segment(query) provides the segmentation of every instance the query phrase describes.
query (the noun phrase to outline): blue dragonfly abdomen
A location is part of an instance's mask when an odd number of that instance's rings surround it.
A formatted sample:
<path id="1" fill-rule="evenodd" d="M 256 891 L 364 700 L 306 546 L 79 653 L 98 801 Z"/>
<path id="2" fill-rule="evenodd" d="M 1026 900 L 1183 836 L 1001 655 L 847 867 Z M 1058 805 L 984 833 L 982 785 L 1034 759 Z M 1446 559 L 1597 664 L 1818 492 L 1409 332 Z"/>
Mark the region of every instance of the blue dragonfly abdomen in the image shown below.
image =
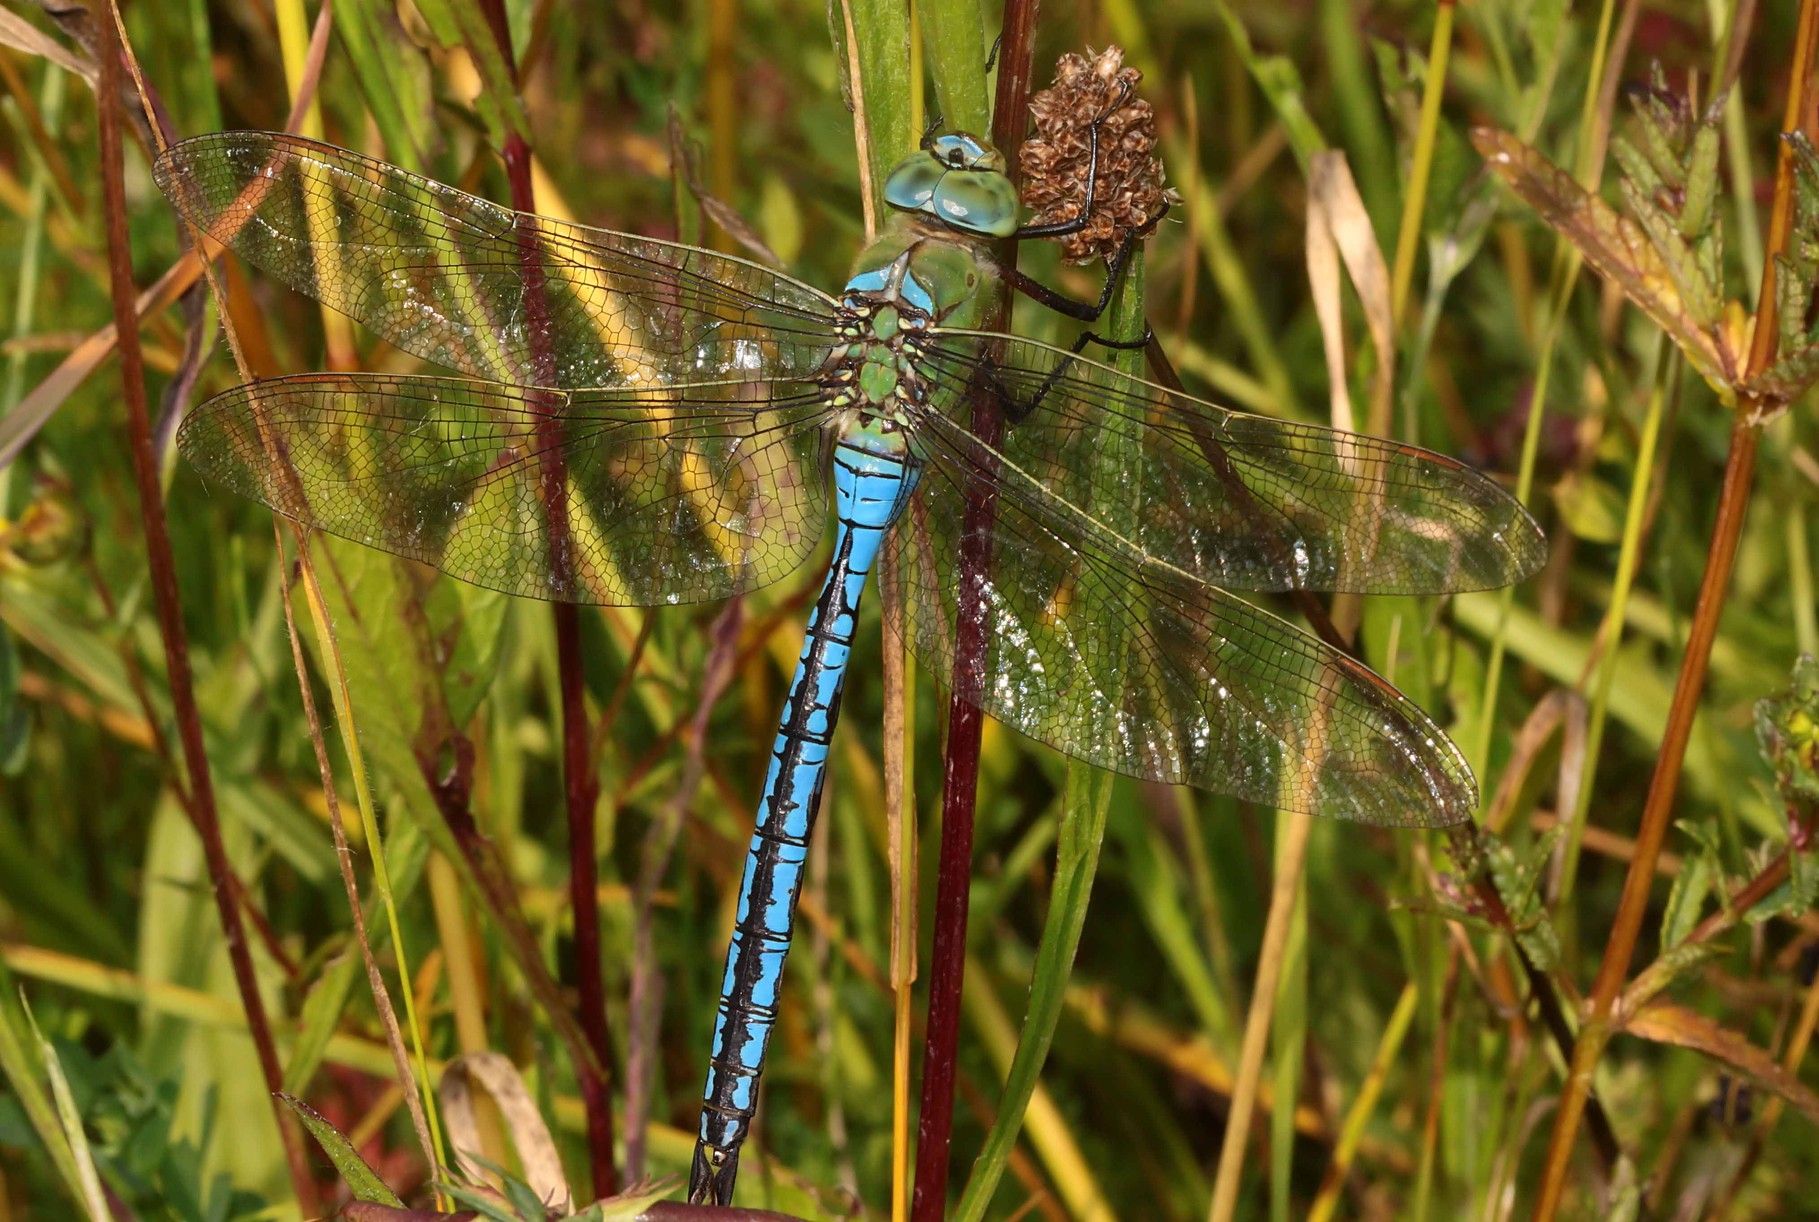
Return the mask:
<path id="1" fill-rule="evenodd" d="M 810 620 L 796 672 L 789 689 L 746 862 L 722 986 L 691 1183 L 692 1198 L 729 1200 L 739 1152 L 756 1107 L 758 1084 L 777 1017 L 783 967 L 791 944 L 795 910 L 823 785 L 862 596 L 883 541 L 917 483 L 919 464 L 906 450 L 901 434 L 865 427 L 838 441 L 831 462 L 835 496 L 835 536 L 832 562 Z"/>

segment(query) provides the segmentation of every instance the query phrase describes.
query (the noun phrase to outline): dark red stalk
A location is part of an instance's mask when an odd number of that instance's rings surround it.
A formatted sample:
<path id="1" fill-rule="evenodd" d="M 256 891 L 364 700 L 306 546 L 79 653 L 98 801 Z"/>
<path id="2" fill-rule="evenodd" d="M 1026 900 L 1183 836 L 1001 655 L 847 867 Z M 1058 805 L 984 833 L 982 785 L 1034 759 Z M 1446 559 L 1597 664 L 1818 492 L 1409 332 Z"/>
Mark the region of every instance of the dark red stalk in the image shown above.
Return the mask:
<path id="1" fill-rule="evenodd" d="M 917 1169 L 910 1213 L 912 1222 L 939 1222 L 945 1214 L 966 945 L 977 778 L 983 719 L 981 709 L 985 656 L 990 629 L 984 594 L 991 561 L 990 542 L 996 506 L 990 489 L 977 480 L 968 488 L 960 558 L 962 580 L 956 622 L 955 656 L 943 781 L 942 822 L 918 1127 Z M 1027 130 L 1038 0 L 1008 0 L 1004 9 L 992 138 L 1014 180 L 1018 172 L 1018 149 Z M 994 447 L 1003 424 L 996 405 L 986 396 L 977 396 L 973 406 L 973 432 Z M 1014 242 L 999 253 L 1006 266 L 1015 266 Z M 1009 299 L 1002 302 L 999 329 L 1009 327 Z"/>
<path id="2" fill-rule="evenodd" d="M 585 700 L 578 609 L 571 603 L 553 603 L 552 608 L 558 654 L 567 824 L 571 867 L 570 888 L 580 1020 L 594 1063 L 578 1057 L 575 1066 L 584 1106 L 594 1194 L 602 1199 L 617 1192 L 610 1090 L 607 1077 L 612 1061 L 599 937 L 598 878 L 595 815 L 599 787 L 592 765 Z M 552 562 L 564 587 L 570 562 L 571 537 L 566 508 L 566 473 L 560 441 L 561 420 L 552 413 L 542 428 L 542 483 Z M 527 284 L 526 307 L 540 385 L 554 385 L 555 354 L 550 349 L 542 254 L 534 242 L 526 241 L 519 251 Z M 528 213 L 535 211 L 530 148 L 520 133 L 507 135 L 502 151 L 514 209 Z M 502 0 L 482 0 L 481 5 L 500 53 L 516 78 L 516 69 Z"/>
<path id="3" fill-rule="evenodd" d="M 97 90 L 100 155 L 112 301 L 114 309 L 130 446 L 146 539 L 148 567 L 164 650 L 174 717 L 187 769 L 192 819 L 202 843 L 227 952 L 285 1150 L 294 1193 L 304 1217 L 315 1216 L 318 1208 L 300 1135 L 277 1096 L 283 1087 L 281 1066 L 257 980 L 222 836 L 188 652 L 171 544 L 152 439 L 136 313 L 123 177 L 121 49 L 111 3 L 95 21 L 101 82 Z"/>

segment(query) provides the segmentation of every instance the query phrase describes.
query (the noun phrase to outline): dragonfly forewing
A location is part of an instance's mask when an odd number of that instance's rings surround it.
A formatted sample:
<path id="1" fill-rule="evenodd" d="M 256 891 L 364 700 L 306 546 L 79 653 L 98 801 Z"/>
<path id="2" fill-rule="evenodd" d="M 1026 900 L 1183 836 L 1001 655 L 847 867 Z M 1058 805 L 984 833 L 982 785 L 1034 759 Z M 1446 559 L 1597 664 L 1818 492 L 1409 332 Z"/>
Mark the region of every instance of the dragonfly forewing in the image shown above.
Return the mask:
<path id="1" fill-rule="evenodd" d="M 775 581 L 799 566 L 821 538 L 828 515 L 819 388 L 794 384 L 794 395 L 758 400 L 750 383 L 722 382 L 640 390 L 525 391 L 509 385 L 462 379 L 343 373 L 280 378 L 240 387 L 209 400 L 188 418 L 179 433 L 180 450 L 210 481 L 261 501 L 294 520 L 428 564 L 475 584 L 517 595 L 556 601 L 645 605 L 713 600 Z M 568 562 L 557 564 L 549 533 L 552 520 L 566 521 Z M 561 496 L 561 515 L 550 514 L 549 496 Z"/>
<path id="2" fill-rule="evenodd" d="M 761 380 L 811 377 L 826 358 L 837 304 L 819 290 L 757 264 L 698 248 L 520 213 L 373 159 L 302 138 L 266 132 L 225 132 L 185 139 L 158 158 L 153 174 L 175 207 L 200 229 L 291 287 L 360 322 L 402 350 L 468 375 L 503 382 L 564 387 L 661 385 L 719 379 Z"/>
<path id="3" fill-rule="evenodd" d="M 1418 595 L 1495 588 L 1523 579 L 1541 566 L 1545 548 L 1538 528 L 1519 502 L 1492 479 L 1454 459 L 1393 441 L 1234 412 L 1035 341 L 1015 340 L 992 347 L 977 333 L 944 332 L 925 351 L 931 376 L 961 402 L 968 387 L 995 399 L 1007 423 L 1000 450 L 1058 500 L 1077 506 L 1150 557 L 1216 586 L 1253 591 L 1303 590 Z M 1135 461 L 1107 466 L 1095 462 L 1095 438 L 1109 430 L 1126 438 Z"/>

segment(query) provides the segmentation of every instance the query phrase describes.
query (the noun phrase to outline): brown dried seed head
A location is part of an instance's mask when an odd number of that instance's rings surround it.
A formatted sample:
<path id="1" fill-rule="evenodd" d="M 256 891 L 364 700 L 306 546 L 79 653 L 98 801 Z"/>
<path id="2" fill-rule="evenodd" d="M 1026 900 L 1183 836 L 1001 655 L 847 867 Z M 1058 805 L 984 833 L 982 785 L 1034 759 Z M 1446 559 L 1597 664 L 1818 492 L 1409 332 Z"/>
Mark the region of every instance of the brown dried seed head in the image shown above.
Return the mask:
<path id="1" fill-rule="evenodd" d="M 1155 219 L 1167 197 L 1160 160 L 1152 156 L 1157 140 L 1153 108 L 1134 93 L 1142 74 L 1123 65 L 1121 48 L 1111 47 L 1091 58 L 1070 53 L 1060 58 L 1054 84 L 1030 99 L 1033 133 L 1020 149 L 1024 203 L 1034 211 L 1034 224 L 1051 224 L 1078 220 L 1086 200 L 1086 181 L 1091 161 L 1091 128 L 1098 122 L 1099 155 L 1092 211 L 1083 230 L 1060 239 L 1064 256 L 1072 262 L 1086 262 L 1115 254 L 1127 235 Z"/>

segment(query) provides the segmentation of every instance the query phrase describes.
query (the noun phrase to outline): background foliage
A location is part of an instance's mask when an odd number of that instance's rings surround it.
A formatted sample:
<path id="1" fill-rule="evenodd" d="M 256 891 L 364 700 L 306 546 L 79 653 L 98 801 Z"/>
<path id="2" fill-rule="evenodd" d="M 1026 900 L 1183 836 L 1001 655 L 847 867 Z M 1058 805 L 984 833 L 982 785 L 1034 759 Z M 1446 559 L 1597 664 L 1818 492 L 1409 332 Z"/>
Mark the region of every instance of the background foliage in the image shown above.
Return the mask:
<path id="1" fill-rule="evenodd" d="M 1238 1183 L 1241 1216 L 1503 1217 L 1529 1209 L 1544 1178 L 1564 1055 L 1538 988 L 1570 1019 L 1609 942 L 1707 556 L 1734 414 L 1596 257 L 1613 221 L 1562 240 L 1483 169 L 1469 129 L 1494 124 L 1595 186 L 1613 130 L 1655 171 L 1631 208 L 1717 187 L 1715 238 L 1685 235 L 1714 298 L 1755 302 L 1797 27 L 1793 6 L 1481 4 L 1097 2 L 1043 11 L 1036 59 L 1115 41 L 1144 74 L 1182 206 L 1148 248 L 1146 310 L 1179 368 L 1205 395 L 1252 411 L 1330 422 L 1324 348 L 1308 282 L 1309 166 L 1323 147 L 1345 152 L 1373 235 L 1398 278 L 1391 432 L 1516 478 L 1531 442 L 1528 498 L 1553 545 L 1548 569 L 1518 594 L 1370 602 L 1361 627 L 1366 657 L 1446 723 L 1479 769 L 1499 916 L 1445 838 L 1318 824 L 1277 976 L 1260 1100 Z M 284 1150 L 233 985 L 181 774 L 115 369 L 92 338 L 110 316 L 93 90 L 46 49 L 93 64 L 92 28 L 31 10 L 0 47 L 0 327 L 0 1062 L 0 1217 L 67 1214 L 91 1163 L 113 1208 L 137 1217 L 297 1216 Z M 407 1199 L 422 1200 L 425 1173 L 357 952 L 284 623 L 293 596 L 380 960 L 399 1000 L 402 967 L 430 1059 L 488 1047 L 513 1058 L 560 1137 L 579 1200 L 588 1200 L 575 1071 L 536 965 L 574 1001 L 554 634 L 547 609 L 456 585 L 350 545 L 314 544 L 341 664 L 326 657 L 261 508 L 211 493 L 163 449 L 179 583 L 222 820 L 289 1089 L 306 1099 Z M 1813 1074 L 1799 1064 L 1816 1017 L 1814 871 L 1796 836 L 1813 809 L 1813 677 L 1793 664 L 1819 646 L 1809 529 L 1819 472 L 1810 405 L 1799 399 L 1763 432 L 1752 499 L 1635 964 L 1640 983 L 1596 1069 L 1594 1100 L 1614 1145 L 1581 1136 L 1564 1171 L 1568 1213 L 1788 1217 L 1815 1183 Z M 494 143 L 522 123 L 544 212 L 731 248 L 704 195 L 736 211 L 794 274 L 832 287 L 863 240 L 864 208 L 843 58 L 901 8 L 727 1 L 507 4 L 523 81 L 521 110 L 463 28 L 468 5 L 341 0 L 314 97 L 328 138 L 506 200 Z M 1051 1053 L 1002 1182 L 967 1203 L 988 1217 L 1202 1217 L 1212 1196 L 1272 882 L 1274 815 L 1119 780 L 1111 787 L 1102 864 Z M 650 1172 L 685 1166 L 734 889 L 775 718 L 818 567 L 730 607 L 582 613 L 587 708 L 597 719 L 603 953 L 618 1103 L 627 1071 L 651 1075 Z M 740 1199 L 815 1217 L 887 1212 L 892 1159 L 893 1021 L 877 610 L 862 633 L 761 1124 Z M 959 1200 L 1001 1095 L 1047 910 L 1081 893 L 1053 891 L 1065 761 L 987 727 L 952 1191 Z M 286 124 L 314 6 L 192 2 L 128 5 L 129 43 L 178 132 Z M 227 266 L 232 316 L 254 372 L 409 365 L 308 303 Z M 237 379 L 230 361 L 185 355 L 217 332 L 202 293 L 151 310 L 141 333 L 161 418 Z M 1723 152 L 1664 174 L 1628 98 L 1713 100 L 1713 78 L 1735 83 L 1709 115 Z M 136 283 L 150 285 L 179 259 L 178 232 L 135 147 L 125 165 Z M 924 857 L 932 862 L 944 701 L 928 675 L 914 682 L 908 730 Z M 478 891 L 449 812 L 453 789 L 491 845 L 526 941 Z M 979 37 L 931 34 L 915 60 L 937 80 L 979 72 L 999 16 L 985 12 Z M 864 69 L 903 140 L 920 130 L 934 95 Z M 1797 226 L 1782 292 L 1804 331 L 1817 241 Z M 1369 294 L 1342 321 L 1361 403 L 1383 359 L 1367 340 Z M 655 1041 L 625 1036 L 635 964 L 661 984 Z M 1023 266 L 1089 294 L 1097 278 L 1029 248 Z M 397 923 L 385 919 L 368 853 L 378 826 Z M 656 868 L 649 941 L 636 937 L 639 879 Z M 1429 54 L 1436 16 L 1453 23 L 1443 82 Z M 1038 309 L 1019 308 L 1020 330 L 1065 339 Z M 342 678 L 366 767 L 349 763 Z M 1687 307 L 1685 278 L 1658 295 L 1670 314 Z M 1721 308 L 1685 333 L 1743 324 Z M 322 1202 L 344 1189 L 319 1159 Z M 696 146 L 695 183 L 672 153 Z"/>

